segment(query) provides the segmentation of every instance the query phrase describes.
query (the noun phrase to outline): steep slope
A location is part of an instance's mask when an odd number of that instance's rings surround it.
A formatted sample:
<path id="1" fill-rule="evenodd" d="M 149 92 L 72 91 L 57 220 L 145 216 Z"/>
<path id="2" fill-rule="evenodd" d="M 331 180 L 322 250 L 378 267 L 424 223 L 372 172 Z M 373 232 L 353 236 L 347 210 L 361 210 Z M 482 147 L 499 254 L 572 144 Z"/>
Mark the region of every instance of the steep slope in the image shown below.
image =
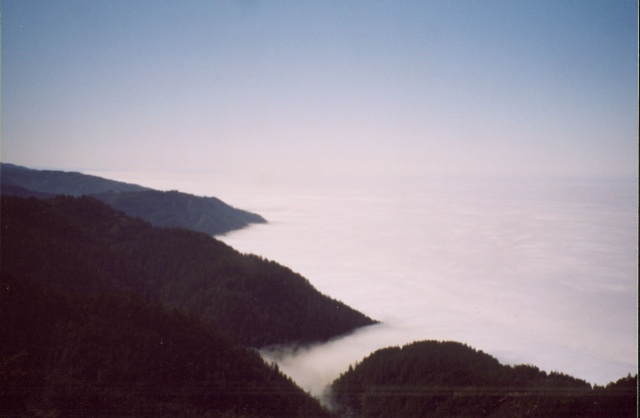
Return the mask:
<path id="1" fill-rule="evenodd" d="M 319 342 L 375 322 L 371 319 L 341 303 L 321 294 L 303 277 L 282 266 L 255 256 L 243 255 L 206 234 L 180 229 L 156 228 L 141 220 L 131 218 L 92 198 L 59 197 L 51 200 L 43 200 L 2 197 L 2 273 L 27 278 L 43 286 L 64 291 L 91 293 L 118 291 L 134 292 L 195 315 L 246 345 L 256 347 L 274 344 Z"/>
<path id="2" fill-rule="evenodd" d="M 236 345 L 195 318 L 189 317 L 138 297 L 120 293 L 93 296 L 64 294 L 47 290 L 26 280 L 3 274 L 0 298 L 0 415 L 7 417 L 41 416 L 108 417 L 122 416 L 159 417 L 215 416 L 236 417 L 325 417 L 329 415 L 321 406 L 272 366 L 267 366 L 255 351 Z"/>
<path id="3" fill-rule="evenodd" d="M 542 417 L 636 417 L 637 376 L 624 378 L 603 388 L 593 388 L 585 382 L 559 373 L 546 373 L 529 365 L 509 366 L 501 365 L 495 358 L 460 343 L 452 342 L 422 341 L 399 347 L 388 348 L 376 351 L 336 380 L 332 386 L 337 411 L 341 416 L 358 417 L 493 417 L 512 417 L 517 416 Z"/>
<path id="4" fill-rule="evenodd" d="M 216 235 L 245 227 L 253 223 L 266 223 L 265 219 L 259 215 L 235 208 L 214 197 L 201 197 L 175 191 L 163 192 L 132 184 L 115 181 L 81 173 L 46 170 L 35 170 L 11 164 L 1 163 L 0 168 L 0 181 L 2 195 L 45 198 L 60 195 L 76 196 L 91 195 L 134 217 L 139 217 L 157 226 L 170 227 L 180 227 Z"/>

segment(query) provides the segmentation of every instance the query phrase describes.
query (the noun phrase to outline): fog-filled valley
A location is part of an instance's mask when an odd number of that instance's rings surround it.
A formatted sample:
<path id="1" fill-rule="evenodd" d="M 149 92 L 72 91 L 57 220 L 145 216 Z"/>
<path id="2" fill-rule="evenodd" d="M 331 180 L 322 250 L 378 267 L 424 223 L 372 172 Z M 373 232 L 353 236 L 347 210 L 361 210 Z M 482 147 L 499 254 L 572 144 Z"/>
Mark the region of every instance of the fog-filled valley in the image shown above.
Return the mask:
<path id="1" fill-rule="evenodd" d="M 1 7 L 2 95 L 0 158 L 0 416 L 128 416 L 252 418 L 341 417 L 633 417 L 637 414 L 639 170 L 638 115 L 638 2 L 418 0 L 316 1 L 4 0 Z"/>
<path id="2" fill-rule="evenodd" d="M 214 185 L 220 194 L 267 215 L 268 222 L 259 215 L 234 208 L 217 199 L 161 190 L 114 191 L 132 186 L 98 177 L 2 165 L 2 310 L 0 337 L 13 343 L 0 346 L 0 399 L 10 417 L 43 412 L 110 416 L 117 412 L 190 416 L 222 412 L 227 416 L 416 416 L 462 416 L 468 413 L 498 418 L 534 408 L 544 415 L 564 416 L 576 409 L 585 417 L 607 414 L 632 417 L 636 398 L 637 374 L 634 309 L 635 305 L 637 265 L 633 257 L 637 226 L 637 182 L 633 180 L 446 180 L 430 181 L 398 178 L 388 182 L 328 183 L 255 184 L 251 189 L 202 172 L 180 187 L 195 193 L 198 185 Z M 256 224 L 218 236 L 243 254 L 203 231 L 198 220 L 213 208 Z M 119 194 L 126 196 L 127 206 L 155 223 L 159 212 L 164 223 L 186 220 L 190 228 L 158 226 L 118 210 Z M 115 200 L 76 193 L 78 186 L 87 189 L 108 184 Z M 109 173 L 111 177 L 146 183 L 145 178 L 163 179 L 160 173 Z M 53 196 L 48 187 L 60 187 L 60 178 L 75 180 L 65 185 L 68 196 Z M 294 270 L 270 260 L 286 258 Z M 156 211 L 153 201 L 166 203 Z"/>
<path id="3" fill-rule="evenodd" d="M 269 221 L 218 237 L 241 252 L 255 253 L 282 263 L 308 278 L 319 290 L 341 300 L 382 323 L 320 346 L 262 351 L 269 360 L 277 360 L 281 368 L 306 389 L 320 397 L 325 386 L 354 363 L 379 348 L 428 339 L 461 341 L 489 353 L 505 364 L 531 363 L 547 371 L 559 371 L 596 384 L 607 384 L 637 369 L 637 182 L 633 179 L 590 180 L 586 179 L 383 179 L 334 182 L 325 179 L 308 186 L 295 182 L 227 182 L 217 174 L 187 173 L 174 177 L 157 173 L 112 173 L 153 187 L 179 188 L 202 194 L 212 193 L 237 206 L 263 215 Z"/>

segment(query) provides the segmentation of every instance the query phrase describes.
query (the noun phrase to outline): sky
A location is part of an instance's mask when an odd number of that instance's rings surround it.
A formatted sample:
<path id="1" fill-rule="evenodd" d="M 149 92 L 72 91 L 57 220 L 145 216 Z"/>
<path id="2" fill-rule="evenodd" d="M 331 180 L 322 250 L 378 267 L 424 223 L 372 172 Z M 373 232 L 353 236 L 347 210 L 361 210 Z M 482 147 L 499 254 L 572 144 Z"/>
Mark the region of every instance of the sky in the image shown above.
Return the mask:
<path id="1" fill-rule="evenodd" d="M 51 0 L 6 0 L 2 2 L 2 119 L 1 160 L 31 167 L 81 171 L 118 170 L 217 172 L 272 178 L 390 174 L 414 176 L 638 176 L 638 6 L 636 1 L 267 1 Z"/>
<path id="2" fill-rule="evenodd" d="M 492 276 L 531 278 L 519 296 L 535 295 L 539 279 L 561 282 L 579 271 L 575 283 L 619 278 L 626 288 L 611 290 L 621 299 L 591 300 L 608 292 L 581 289 L 589 297 L 574 301 L 578 313 L 586 309 L 585 332 L 562 319 L 562 302 L 551 306 L 547 323 L 533 314 L 531 340 L 557 335 L 561 350 L 529 348 L 537 357 L 518 359 L 550 370 L 562 361 L 567 371 L 587 380 L 618 377 L 578 369 L 591 363 L 572 349 L 604 360 L 596 365 L 607 372 L 609 361 L 636 357 L 637 325 L 628 320 L 636 317 L 637 283 L 638 68 L 638 1 L 554 0 L 519 1 L 369 0 L 326 1 L 106 0 L 3 0 L 1 6 L 1 119 L 0 160 L 33 168 L 83 171 L 158 188 L 180 183 L 182 191 L 212 194 L 266 216 L 270 224 L 240 232 L 259 234 L 247 249 L 297 269 L 296 253 L 305 263 L 299 269 L 326 292 L 360 309 L 358 303 L 339 291 L 354 289 L 322 278 L 371 277 L 384 273 L 392 277 L 404 265 L 407 277 L 422 275 L 455 286 L 471 272 L 495 288 Z M 311 192 L 307 200 L 319 204 L 305 213 L 303 194 L 295 186 L 294 199 L 281 201 L 274 188 L 251 188 L 255 181 L 315 183 L 327 179 L 366 179 L 359 193 L 417 191 L 451 185 L 442 178 L 502 179 L 576 177 L 602 178 L 631 177 L 634 183 L 624 190 L 631 203 L 620 210 L 606 186 L 603 207 L 591 203 L 598 195 L 591 192 L 580 204 L 552 211 L 534 199 L 520 181 L 509 185 L 523 194 L 523 207 L 496 207 L 454 200 L 466 192 L 439 199 L 421 205 L 392 198 L 386 211 L 379 201 L 350 208 L 348 199 L 326 207 Z M 354 297 L 369 289 L 373 299 L 403 289 L 391 279 L 392 288 L 360 286 Z M 588 329 L 594 326 L 623 335 L 624 349 Z M 480 347 L 501 347 L 464 332 L 459 338 Z M 390 246 L 375 247 L 386 221 L 395 235 L 384 239 Z M 351 243 L 354 250 L 326 254 L 338 244 Z M 531 341 L 512 337 L 513 353 Z M 487 316 L 499 305 L 490 300 L 482 306 Z M 494 335 L 471 323 L 483 339 Z M 468 312 L 462 307 L 460 318 L 483 319 Z M 575 298 L 576 292 L 549 293 Z M 533 304 L 520 304 L 522 309 L 536 311 Z M 440 287 L 424 284 L 425 293 Z M 407 286 L 407 294 L 424 295 Z M 404 246 L 406 236 L 417 242 Z M 484 204 L 496 204 L 490 194 Z M 552 205 L 566 198 L 553 196 Z M 260 189 L 266 198 L 260 207 Z"/>

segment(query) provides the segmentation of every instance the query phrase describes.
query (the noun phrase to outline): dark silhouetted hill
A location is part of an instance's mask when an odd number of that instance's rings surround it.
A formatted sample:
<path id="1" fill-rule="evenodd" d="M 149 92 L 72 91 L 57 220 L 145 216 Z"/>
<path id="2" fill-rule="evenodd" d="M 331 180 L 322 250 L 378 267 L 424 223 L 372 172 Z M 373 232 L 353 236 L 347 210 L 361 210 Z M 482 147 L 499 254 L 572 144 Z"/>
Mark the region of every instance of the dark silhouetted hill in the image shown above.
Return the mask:
<path id="1" fill-rule="evenodd" d="M 211 235 L 216 235 L 245 227 L 252 223 L 265 223 L 265 219 L 259 215 L 235 208 L 214 197 L 201 197 L 175 191 L 165 192 L 149 190 L 140 192 L 108 193 L 93 195 L 98 199 L 132 216 L 141 218 L 156 226 L 167 227 L 179 227 L 204 232 Z"/>
<path id="2" fill-rule="evenodd" d="M 213 235 L 217 235 L 245 227 L 253 223 L 266 223 L 265 219 L 259 215 L 235 208 L 214 197 L 201 197 L 175 191 L 163 192 L 132 184 L 110 180 L 95 176 L 78 173 L 48 170 L 35 170 L 11 164 L 2 163 L 0 167 L 1 190 L 3 195 L 44 198 L 60 195 L 76 196 L 90 195 L 134 217 L 139 217 L 157 226 L 185 228 Z"/>
<path id="3" fill-rule="evenodd" d="M 165 306 L 195 315 L 246 346 L 259 347 L 274 344 L 303 343 L 323 341 L 373 323 L 371 319 L 338 301 L 319 293 L 305 278 L 278 264 L 256 256 L 244 255 L 208 235 L 183 229 L 154 227 L 142 220 L 130 217 L 91 197 L 59 197 L 47 200 L 2 196 L 1 273 L 26 278 L 44 287 L 66 292 L 94 294 L 109 292 L 129 292 L 162 302 Z"/>
<path id="4" fill-rule="evenodd" d="M 338 378 L 332 385 L 332 393 L 337 413 L 341 416 L 358 417 L 493 417 L 636 417 L 637 389 L 637 377 L 629 376 L 607 386 L 592 388 L 587 382 L 559 373 L 547 373 L 529 365 L 510 366 L 502 365 L 493 357 L 457 342 L 422 341 L 399 347 L 381 349 L 372 354 Z"/>
<path id="5" fill-rule="evenodd" d="M 328 413 L 313 399 L 280 373 L 276 367 L 266 365 L 257 353 L 234 343 L 199 320 L 135 295 L 115 292 L 89 296 L 48 290 L 26 279 L 9 275 L 3 271 L 0 295 L 0 417 L 241 417 L 329 417 Z"/>

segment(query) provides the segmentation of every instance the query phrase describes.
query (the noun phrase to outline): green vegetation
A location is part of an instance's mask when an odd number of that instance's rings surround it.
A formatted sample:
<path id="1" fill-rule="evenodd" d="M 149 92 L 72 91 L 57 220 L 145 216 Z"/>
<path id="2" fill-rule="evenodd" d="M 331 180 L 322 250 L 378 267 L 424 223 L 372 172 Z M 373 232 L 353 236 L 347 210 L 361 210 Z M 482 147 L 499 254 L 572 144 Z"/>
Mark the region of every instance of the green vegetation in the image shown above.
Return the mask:
<path id="1" fill-rule="evenodd" d="M 508 366 L 500 364 L 495 358 L 457 342 L 422 341 L 399 347 L 388 348 L 377 351 L 342 375 L 333 383 L 332 388 L 336 410 L 341 416 L 360 417 L 551 417 L 636 417 L 637 377 L 629 376 L 607 386 L 593 388 L 586 382 L 558 373 L 547 373 L 529 365 Z"/>
<path id="2" fill-rule="evenodd" d="M 196 318 L 163 307 L 157 303 L 131 294 L 109 293 L 91 296 L 49 291 L 27 280 L 7 275 L 3 273 L 0 294 L 0 415 L 7 417 L 117 417 L 313 417 L 330 416 L 319 404 L 278 371 L 277 366 L 267 366 L 257 353 L 235 344 Z"/>
<path id="3" fill-rule="evenodd" d="M 95 176 L 78 173 L 47 170 L 34 170 L 10 164 L 0 164 L 0 177 L 3 195 L 14 195 L 24 197 L 51 198 L 57 195 L 79 196 L 90 195 L 133 217 L 139 217 L 156 226 L 185 228 L 213 235 L 223 234 L 227 232 L 245 227 L 253 223 L 265 223 L 265 219 L 259 215 L 234 208 L 214 197 L 201 197 L 175 191 L 167 192 L 156 191 L 137 185 L 109 180 Z"/>
<path id="4" fill-rule="evenodd" d="M 244 345 L 258 347 L 275 344 L 320 342 L 375 322 L 340 302 L 319 293 L 305 278 L 278 264 L 254 256 L 241 254 L 225 244 L 205 234 L 182 229 L 156 228 L 139 219 L 131 218 L 90 197 L 60 197 L 44 200 L 2 197 L 2 274 L 26 278 L 48 288 L 75 293 L 130 292 L 159 301 L 168 306 L 199 317 Z"/>

